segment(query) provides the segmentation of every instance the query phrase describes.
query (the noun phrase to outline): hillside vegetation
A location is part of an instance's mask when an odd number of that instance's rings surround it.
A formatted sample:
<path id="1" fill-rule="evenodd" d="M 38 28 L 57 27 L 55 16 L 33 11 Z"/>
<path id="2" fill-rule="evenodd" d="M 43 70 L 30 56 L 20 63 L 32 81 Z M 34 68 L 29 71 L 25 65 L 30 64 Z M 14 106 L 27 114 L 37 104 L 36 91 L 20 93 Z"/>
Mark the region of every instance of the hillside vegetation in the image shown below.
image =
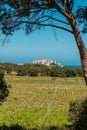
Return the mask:
<path id="1" fill-rule="evenodd" d="M 48 66 L 40 64 L 25 64 L 21 65 L 10 63 L 0 63 L 0 72 L 2 71 L 9 74 L 13 75 L 22 76 L 43 76 L 58 77 L 77 77 L 75 76 L 83 77 L 83 73 L 82 68 L 77 68 L 63 67 L 56 65 L 58 66 Z"/>

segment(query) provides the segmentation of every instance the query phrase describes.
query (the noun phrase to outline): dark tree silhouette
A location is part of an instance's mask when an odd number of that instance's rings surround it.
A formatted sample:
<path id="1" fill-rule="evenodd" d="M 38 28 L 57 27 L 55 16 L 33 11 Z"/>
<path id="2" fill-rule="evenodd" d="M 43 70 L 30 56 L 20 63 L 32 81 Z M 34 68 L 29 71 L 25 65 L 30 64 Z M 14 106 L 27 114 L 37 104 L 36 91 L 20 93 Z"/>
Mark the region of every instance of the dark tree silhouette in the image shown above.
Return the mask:
<path id="1" fill-rule="evenodd" d="M 87 86 L 87 50 L 84 43 L 79 30 L 78 27 L 76 20 L 76 16 L 74 11 L 75 3 L 77 1 L 73 0 L 1 0 L 0 3 L 0 27 L 2 31 L 2 33 L 8 36 L 9 34 L 12 35 L 14 31 L 19 29 L 24 28 L 25 29 L 27 34 L 31 33 L 32 32 L 37 29 L 39 29 L 42 27 L 50 27 L 64 30 L 74 35 L 76 42 L 77 47 L 79 51 L 80 56 L 83 70 L 84 72 L 84 76 L 86 84 Z M 61 20 L 60 20 L 60 15 L 61 15 L 65 18 Z M 67 24 L 67 29 L 66 27 Z M 83 1 L 82 2 L 83 4 Z"/>
<path id="2" fill-rule="evenodd" d="M 59 128 L 55 126 L 52 126 L 40 128 L 36 127 L 38 128 L 28 128 L 18 125 L 13 125 L 9 126 L 3 125 L 4 126 L 0 126 L 0 130 L 70 130 L 70 129 L 63 127 L 65 128 Z"/>
<path id="3" fill-rule="evenodd" d="M 9 126 L 4 125 L 2 126 L 0 126 L 0 130 L 27 130 L 27 129 L 19 125 L 12 125 L 8 127 Z"/>
<path id="4" fill-rule="evenodd" d="M 4 100 L 5 100 L 9 93 L 8 89 L 8 85 L 7 87 L 5 80 L 4 79 L 4 74 L 2 73 L 0 73 L 0 103 L 1 105 Z"/>

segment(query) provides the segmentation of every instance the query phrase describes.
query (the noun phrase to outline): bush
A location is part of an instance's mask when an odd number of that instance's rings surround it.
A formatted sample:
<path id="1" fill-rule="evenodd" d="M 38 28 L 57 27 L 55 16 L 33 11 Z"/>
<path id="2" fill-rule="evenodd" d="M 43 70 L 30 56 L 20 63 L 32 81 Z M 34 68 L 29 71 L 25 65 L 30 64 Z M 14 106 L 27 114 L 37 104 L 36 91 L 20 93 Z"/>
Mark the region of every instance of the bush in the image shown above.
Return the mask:
<path id="1" fill-rule="evenodd" d="M 0 73 L 0 103 L 1 103 L 5 100 L 9 93 L 6 83 L 4 79 L 4 73 Z"/>
<path id="2" fill-rule="evenodd" d="M 38 76 L 38 72 L 37 68 L 32 67 L 31 69 L 30 67 L 29 73 L 28 71 L 29 76 Z"/>
<path id="3" fill-rule="evenodd" d="M 69 120 L 72 121 L 73 125 L 73 129 L 76 130 L 87 130 L 87 98 L 84 99 L 84 100 L 76 102 L 70 103 L 69 116 Z"/>
<path id="4" fill-rule="evenodd" d="M 65 77 L 64 68 L 58 67 L 60 66 L 53 66 L 50 68 L 49 75 L 49 76 L 54 77 Z"/>
<path id="5" fill-rule="evenodd" d="M 76 70 L 71 68 L 67 68 L 65 71 L 66 78 L 67 77 L 73 77 L 77 76 L 77 71 Z"/>
<path id="6" fill-rule="evenodd" d="M 21 66 L 18 68 L 17 68 L 16 72 L 18 76 L 23 76 L 27 75 L 26 72 L 25 68 Z"/>
<path id="7" fill-rule="evenodd" d="M 51 69 L 49 73 L 49 76 L 53 77 L 57 77 L 58 75 L 57 71 L 54 69 L 55 70 Z"/>

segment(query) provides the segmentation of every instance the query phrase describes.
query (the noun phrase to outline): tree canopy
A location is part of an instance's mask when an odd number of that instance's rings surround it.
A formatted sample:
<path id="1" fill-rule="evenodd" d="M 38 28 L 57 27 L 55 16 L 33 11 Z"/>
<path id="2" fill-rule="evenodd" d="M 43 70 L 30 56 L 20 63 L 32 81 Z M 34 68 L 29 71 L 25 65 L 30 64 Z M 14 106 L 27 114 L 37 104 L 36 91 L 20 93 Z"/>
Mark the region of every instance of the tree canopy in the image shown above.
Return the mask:
<path id="1" fill-rule="evenodd" d="M 67 31 L 71 33 L 73 33 L 72 29 L 70 29 L 69 24 L 69 22 L 65 20 L 60 20 L 59 14 L 56 13 L 61 13 L 63 16 L 68 17 L 69 17 L 69 12 L 72 11 L 73 7 L 75 1 L 73 0 L 4 0 L 0 2 L 0 27 L 2 31 L 2 33 L 7 34 L 5 35 L 13 34 L 14 31 L 19 29 L 24 28 L 26 31 L 26 33 L 29 33 L 37 29 L 39 29 L 44 26 L 54 27 L 55 28 L 59 28 Z M 64 26 L 67 25 L 67 28 Z M 62 24 L 60 27 L 60 23 Z"/>
<path id="2" fill-rule="evenodd" d="M 72 11 L 73 16 L 77 19 L 79 26 L 82 22 L 84 25 L 82 31 L 84 33 L 86 33 L 87 31 L 87 8 L 86 6 L 82 6 L 78 8 L 77 12 L 73 11 L 75 10 L 73 9 L 76 3 L 76 1 L 74 0 L 1 0 L 0 3 L 0 28 L 3 34 L 7 35 L 5 36 L 12 35 L 13 33 L 13 32 L 20 29 L 24 29 L 26 32 L 28 34 L 36 30 L 46 26 L 56 28 L 62 29 L 73 34 L 74 33 L 70 24 L 68 20 L 66 19 L 70 19 L 70 15 L 69 15 Z M 60 14 L 66 18 L 62 20 L 61 21 L 60 15 Z"/>
<path id="3" fill-rule="evenodd" d="M 0 3 L 0 28 L 3 34 L 7 35 L 5 36 L 11 35 L 15 32 L 14 31 L 21 29 L 24 29 L 26 33 L 27 34 L 28 34 L 34 31 L 43 27 L 51 27 L 55 28 L 62 29 L 73 34 L 74 33 L 70 24 L 68 20 L 66 19 L 70 19 L 70 15 L 69 15 L 72 11 L 73 16 L 77 19 L 79 26 L 82 22 L 84 25 L 82 29 L 82 33 L 86 33 L 87 31 L 87 7 L 83 6 L 78 8 L 77 12 L 73 11 L 75 10 L 73 9 L 76 3 L 76 1 L 74 0 L 1 0 Z M 61 21 L 60 14 L 65 17 L 65 20 L 62 16 L 63 19 Z"/>
<path id="4" fill-rule="evenodd" d="M 81 7 L 77 10 L 76 15 L 77 21 L 79 25 L 83 24 L 82 33 L 87 33 L 87 7 Z"/>

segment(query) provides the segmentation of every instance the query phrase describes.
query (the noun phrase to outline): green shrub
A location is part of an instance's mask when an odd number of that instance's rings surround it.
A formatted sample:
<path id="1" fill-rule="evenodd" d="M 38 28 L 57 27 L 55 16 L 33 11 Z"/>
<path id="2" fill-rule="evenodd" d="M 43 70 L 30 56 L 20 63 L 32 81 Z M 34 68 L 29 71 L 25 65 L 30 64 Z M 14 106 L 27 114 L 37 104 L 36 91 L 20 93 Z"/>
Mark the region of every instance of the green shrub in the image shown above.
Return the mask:
<path id="1" fill-rule="evenodd" d="M 37 68 L 32 67 L 31 69 L 30 67 L 29 73 L 28 71 L 29 76 L 38 76 L 38 72 Z"/>
<path id="2" fill-rule="evenodd" d="M 87 130 L 87 98 L 84 99 L 84 100 L 76 102 L 70 103 L 69 116 L 69 120 L 72 121 L 73 125 L 73 129 L 76 130 Z"/>

